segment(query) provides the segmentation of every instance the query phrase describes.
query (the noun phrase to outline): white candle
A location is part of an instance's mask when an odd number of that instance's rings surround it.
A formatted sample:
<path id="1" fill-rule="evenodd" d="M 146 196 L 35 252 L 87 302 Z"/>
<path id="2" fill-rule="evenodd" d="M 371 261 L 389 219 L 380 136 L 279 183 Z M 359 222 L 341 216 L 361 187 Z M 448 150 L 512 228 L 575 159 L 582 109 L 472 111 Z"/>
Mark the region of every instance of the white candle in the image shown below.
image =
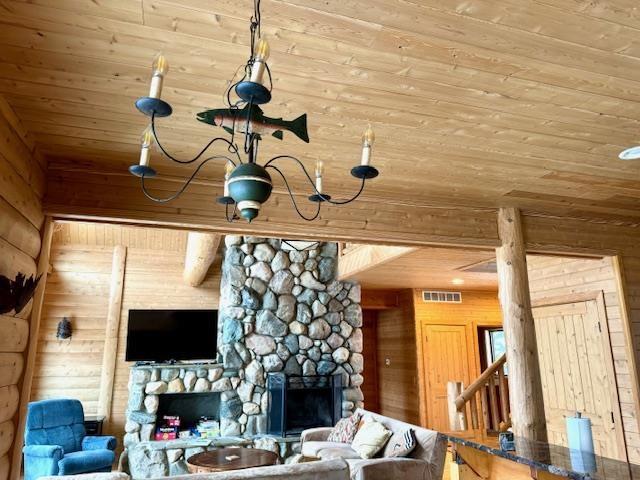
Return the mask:
<path id="1" fill-rule="evenodd" d="M 370 124 L 363 134 L 362 139 L 362 151 L 361 166 L 368 166 L 370 162 L 372 146 L 375 139 L 375 135 Z"/>
<path id="2" fill-rule="evenodd" d="M 152 130 L 149 125 L 144 131 L 141 137 L 141 149 L 139 165 L 144 166 L 148 166 L 150 162 L 150 155 L 151 153 L 150 148 L 153 141 L 153 134 Z"/>
<path id="3" fill-rule="evenodd" d="M 265 39 L 260 39 L 257 45 L 255 50 L 254 61 L 251 72 L 250 79 L 251 82 L 258 83 L 262 84 L 263 75 L 265 70 L 267 60 L 269 56 L 270 51 L 268 43 Z"/>
<path id="4" fill-rule="evenodd" d="M 234 166 L 231 162 L 227 162 L 225 169 L 224 186 L 224 191 L 223 196 L 227 197 L 231 196 L 229 194 L 229 183 L 228 181 L 231 174 L 233 172 Z"/>
<path id="5" fill-rule="evenodd" d="M 318 160 L 316 164 L 315 174 L 316 176 L 315 183 L 315 187 L 317 191 L 317 193 L 322 194 L 322 178 L 324 167 L 322 160 Z"/>
<path id="6" fill-rule="evenodd" d="M 159 54 L 154 60 L 152 67 L 153 68 L 153 72 L 150 86 L 149 97 L 154 98 L 160 98 L 162 90 L 163 82 L 164 77 L 168 71 L 168 63 L 163 55 Z"/>
<path id="7" fill-rule="evenodd" d="M 147 146 L 143 146 L 141 150 L 140 159 L 139 164 L 142 166 L 147 166 L 149 165 L 150 157 L 150 148 Z"/>
<path id="8" fill-rule="evenodd" d="M 369 165 L 370 161 L 371 153 L 371 147 L 367 145 L 363 145 L 362 152 L 361 165 L 365 166 Z"/>
<path id="9" fill-rule="evenodd" d="M 150 86 L 149 97 L 154 98 L 160 98 L 162 90 L 163 81 L 163 77 L 159 75 L 153 75 L 152 77 Z"/>

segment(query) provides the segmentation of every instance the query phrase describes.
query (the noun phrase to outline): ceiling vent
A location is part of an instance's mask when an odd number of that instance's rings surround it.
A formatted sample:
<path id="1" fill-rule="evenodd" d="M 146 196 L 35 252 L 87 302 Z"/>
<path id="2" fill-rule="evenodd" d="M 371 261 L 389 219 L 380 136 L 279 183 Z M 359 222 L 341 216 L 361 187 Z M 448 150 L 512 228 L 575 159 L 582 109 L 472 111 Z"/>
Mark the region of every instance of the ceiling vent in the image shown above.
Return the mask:
<path id="1" fill-rule="evenodd" d="M 462 303 L 462 296 L 461 292 L 439 291 L 429 291 L 426 290 L 422 292 L 423 301 L 426 303 Z"/>

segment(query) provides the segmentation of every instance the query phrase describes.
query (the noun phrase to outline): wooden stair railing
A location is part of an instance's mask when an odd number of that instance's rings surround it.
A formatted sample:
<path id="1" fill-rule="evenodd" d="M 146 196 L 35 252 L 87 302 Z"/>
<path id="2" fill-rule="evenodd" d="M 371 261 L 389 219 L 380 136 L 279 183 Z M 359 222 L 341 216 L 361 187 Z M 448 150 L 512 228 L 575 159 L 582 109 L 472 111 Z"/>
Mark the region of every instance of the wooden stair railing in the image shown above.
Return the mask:
<path id="1" fill-rule="evenodd" d="M 452 381 L 448 382 L 447 387 L 450 427 L 451 431 L 462 431 L 471 429 L 497 432 L 506 429 L 510 424 L 510 415 L 507 380 L 505 374 L 506 355 L 503 355 L 490 366 L 473 382 L 465 390 L 462 382 Z M 470 426 L 468 421 L 470 417 Z"/>

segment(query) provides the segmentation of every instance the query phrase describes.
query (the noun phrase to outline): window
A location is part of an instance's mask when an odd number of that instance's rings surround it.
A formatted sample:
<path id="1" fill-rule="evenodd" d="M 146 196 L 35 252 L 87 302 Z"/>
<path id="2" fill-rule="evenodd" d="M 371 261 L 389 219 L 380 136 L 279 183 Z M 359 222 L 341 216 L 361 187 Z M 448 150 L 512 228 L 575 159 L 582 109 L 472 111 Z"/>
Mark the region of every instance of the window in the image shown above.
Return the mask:
<path id="1" fill-rule="evenodd" d="M 503 329 L 489 329 L 485 331 L 485 341 L 487 365 L 491 365 L 503 355 L 506 351 L 506 345 L 504 333 Z M 505 374 L 507 374 L 507 368 L 505 364 Z"/>

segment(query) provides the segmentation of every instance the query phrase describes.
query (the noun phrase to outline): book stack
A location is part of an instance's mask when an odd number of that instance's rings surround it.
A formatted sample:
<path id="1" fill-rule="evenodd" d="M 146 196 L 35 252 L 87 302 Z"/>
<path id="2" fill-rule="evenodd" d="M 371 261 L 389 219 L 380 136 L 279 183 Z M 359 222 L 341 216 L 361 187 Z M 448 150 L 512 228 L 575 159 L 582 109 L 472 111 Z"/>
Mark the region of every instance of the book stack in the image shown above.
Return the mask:
<path id="1" fill-rule="evenodd" d="M 161 425 L 156 429 L 155 440 L 158 441 L 172 440 L 178 438 L 178 432 L 180 425 L 180 416 L 171 416 L 165 415 L 162 419 Z"/>
<path id="2" fill-rule="evenodd" d="M 211 438 L 220 436 L 220 425 L 218 421 L 204 417 L 197 423 L 197 429 L 198 435 L 202 438 Z"/>

